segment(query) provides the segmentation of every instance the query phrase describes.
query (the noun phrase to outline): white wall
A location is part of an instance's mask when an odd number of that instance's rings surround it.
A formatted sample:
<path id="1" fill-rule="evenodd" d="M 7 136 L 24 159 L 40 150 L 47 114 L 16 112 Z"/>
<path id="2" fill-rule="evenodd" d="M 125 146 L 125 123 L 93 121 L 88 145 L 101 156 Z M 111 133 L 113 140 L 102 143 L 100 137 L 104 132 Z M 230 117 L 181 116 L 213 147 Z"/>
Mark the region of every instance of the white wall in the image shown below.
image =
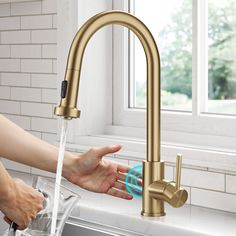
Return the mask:
<path id="1" fill-rule="evenodd" d="M 57 17 L 56 0 L 44 0 L 40 1 L 31 1 L 0 4 L 0 112 L 25 129 L 35 135 L 46 140 L 53 140 L 57 131 L 57 124 L 52 112 L 56 99 L 57 90 L 56 89 L 56 67 L 57 53 L 56 49 L 57 41 Z"/>
<path id="2" fill-rule="evenodd" d="M 57 101 L 57 68 L 56 64 L 57 60 L 57 0 L 23 1 L 15 1 L 17 2 L 9 1 L 6 3 L 0 3 L 0 113 L 34 135 L 38 137 L 51 142 L 55 142 L 57 130 L 57 122 L 53 115 L 53 108 Z M 5 167 L 12 168 L 22 171 L 31 172 L 31 168 L 4 160 Z"/>

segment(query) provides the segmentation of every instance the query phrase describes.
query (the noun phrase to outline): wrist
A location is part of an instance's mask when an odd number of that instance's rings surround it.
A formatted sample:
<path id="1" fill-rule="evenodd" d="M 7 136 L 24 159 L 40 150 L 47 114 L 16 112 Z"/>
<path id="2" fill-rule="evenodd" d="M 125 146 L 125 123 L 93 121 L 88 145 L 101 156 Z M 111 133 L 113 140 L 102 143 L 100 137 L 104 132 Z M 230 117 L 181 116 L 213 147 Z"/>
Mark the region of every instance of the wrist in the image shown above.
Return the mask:
<path id="1" fill-rule="evenodd" d="M 6 181 L 0 188 L 0 208 L 1 210 L 2 206 L 5 206 L 8 201 L 11 201 L 12 195 L 14 191 L 15 185 L 15 183 L 13 179 L 9 175 L 9 177 Z"/>
<path id="2" fill-rule="evenodd" d="M 62 176 L 68 180 L 70 180 L 74 173 L 76 168 L 75 169 L 76 163 L 76 161 L 78 157 L 72 154 L 73 153 L 66 152 L 64 158 L 63 168 L 62 172 Z"/>

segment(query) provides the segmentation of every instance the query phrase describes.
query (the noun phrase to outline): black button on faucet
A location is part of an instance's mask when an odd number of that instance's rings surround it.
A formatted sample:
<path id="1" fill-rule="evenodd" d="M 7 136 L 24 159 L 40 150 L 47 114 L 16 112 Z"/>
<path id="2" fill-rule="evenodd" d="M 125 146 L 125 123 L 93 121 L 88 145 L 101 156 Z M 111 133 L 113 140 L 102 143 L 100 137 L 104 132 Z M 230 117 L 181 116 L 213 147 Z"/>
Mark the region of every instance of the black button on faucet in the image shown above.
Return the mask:
<path id="1" fill-rule="evenodd" d="M 67 89 L 67 83 L 68 83 L 65 79 L 63 82 L 62 80 L 61 89 L 61 98 L 65 98 L 66 97 Z"/>

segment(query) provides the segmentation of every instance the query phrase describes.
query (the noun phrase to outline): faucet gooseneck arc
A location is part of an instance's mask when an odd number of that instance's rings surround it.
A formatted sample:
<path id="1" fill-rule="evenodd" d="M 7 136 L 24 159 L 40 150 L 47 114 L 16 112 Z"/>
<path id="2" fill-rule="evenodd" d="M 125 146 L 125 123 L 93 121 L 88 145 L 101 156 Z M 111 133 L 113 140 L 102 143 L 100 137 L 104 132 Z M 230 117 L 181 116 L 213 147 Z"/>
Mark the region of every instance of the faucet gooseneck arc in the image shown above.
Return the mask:
<path id="1" fill-rule="evenodd" d="M 180 207 L 187 201 L 187 192 L 179 186 L 181 167 L 181 156 L 177 155 L 178 164 L 176 182 L 164 180 L 164 162 L 160 162 L 160 59 L 158 49 L 151 33 L 145 25 L 137 18 L 127 13 L 119 11 L 108 11 L 96 15 L 89 19 L 80 29 L 77 33 L 72 43 L 68 58 L 65 79 L 62 83 L 61 101 L 59 106 L 55 108 L 55 114 L 68 119 L 80 117 L 80 112 L 76 107 L 79 88 L 80 75 L 84 51 L 89 40 L 96 31 L 106 25 L 113 24 L 121 25 L 127 27 L 135 33 L 141 42 L 145 52 L 147 61 L 147 160 L 143 162 L 143 206 L 142 215 L 147 216 L 161 216 L 165 215 L 164 208 L 164 201 L 166 201 L 175 207 Z"/>

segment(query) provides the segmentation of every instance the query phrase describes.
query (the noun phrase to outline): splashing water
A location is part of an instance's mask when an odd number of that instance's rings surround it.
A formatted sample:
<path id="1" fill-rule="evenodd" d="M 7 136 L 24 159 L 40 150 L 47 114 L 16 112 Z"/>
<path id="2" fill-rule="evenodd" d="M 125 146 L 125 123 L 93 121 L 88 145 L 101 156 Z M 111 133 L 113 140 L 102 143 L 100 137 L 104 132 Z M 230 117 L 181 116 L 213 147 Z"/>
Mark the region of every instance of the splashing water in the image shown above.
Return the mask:
<path id="1" fill-rule="evenodd" d="M 54 197 L 54 203 L 52 217 L 51 234 L 49 235 L 54 236 L 56 235 L 56 228 L 58 211 L 59 203 L 60 192 L 60 188 L 62 176 L 62 172 L 64 156 L 65 150 L 66 140 L 68 128 L 68 122 L 69 120 L 61 118 L 61 130 L 60 143 L 59 150 L 57 167 L 56 176 L 55 190 Z"/>

